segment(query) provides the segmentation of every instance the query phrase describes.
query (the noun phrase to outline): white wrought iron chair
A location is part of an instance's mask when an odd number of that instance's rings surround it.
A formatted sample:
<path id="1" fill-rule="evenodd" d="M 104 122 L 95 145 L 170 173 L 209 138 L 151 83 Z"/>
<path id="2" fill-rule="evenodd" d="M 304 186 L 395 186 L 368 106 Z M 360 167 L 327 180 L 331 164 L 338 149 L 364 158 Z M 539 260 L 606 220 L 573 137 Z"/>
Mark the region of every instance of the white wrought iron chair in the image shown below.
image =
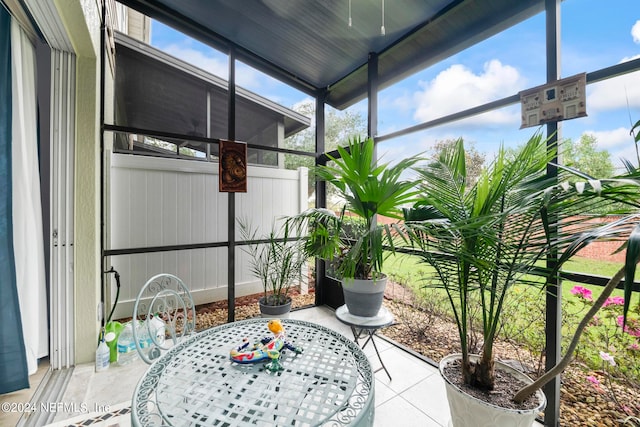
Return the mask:
<path id="1" fill-rule="evenodd" d="M 139 355 L 146 363 L 150 364 L 161 355 L 163 350 L 167 350 L 178 343 L 185 336 L 195 332 L 195 325 L 196 315 L 195 306 L 190 292 L 182 280 L 174 275 L 163 273 L 150 278 L 141 289 L 135 301 L 132 323 L 133 338 Z"/>

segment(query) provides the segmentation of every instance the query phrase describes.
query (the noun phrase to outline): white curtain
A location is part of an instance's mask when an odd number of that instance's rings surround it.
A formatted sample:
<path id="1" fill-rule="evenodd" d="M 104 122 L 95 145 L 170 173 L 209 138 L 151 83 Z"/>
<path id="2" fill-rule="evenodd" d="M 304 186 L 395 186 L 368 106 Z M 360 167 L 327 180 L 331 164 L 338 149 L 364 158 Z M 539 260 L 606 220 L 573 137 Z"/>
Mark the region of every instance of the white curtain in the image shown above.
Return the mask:
<path id="1" fill-rule="evenodd" d="M 12 101 L 12 207 L 14 247 L 16 270 L 16 277 L 24 338 L 29 374 L 36 373 L 38 359 L 48 354 L 47 309 L 42 218 L 38 157 L 38 133 L 36 87 L 35 48 L 26 34 L 13 18 L 11 23 Z"/>

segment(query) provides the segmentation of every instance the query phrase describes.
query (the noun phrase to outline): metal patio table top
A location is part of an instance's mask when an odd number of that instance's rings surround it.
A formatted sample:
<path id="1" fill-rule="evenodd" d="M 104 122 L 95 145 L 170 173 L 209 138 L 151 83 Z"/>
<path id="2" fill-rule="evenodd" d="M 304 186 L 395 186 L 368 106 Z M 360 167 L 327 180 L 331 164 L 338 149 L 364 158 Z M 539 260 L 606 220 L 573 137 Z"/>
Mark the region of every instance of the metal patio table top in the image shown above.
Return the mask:
<path id="1" fill-rule="evenodd" d="M 265 370 L 264 363 L 238 364 L 229 359 L 230 350 L 242 344 L 244 337 L 253 343 L 271 335 L 267 327 L 268 318 L 235 322 L 212 328 L 191 336 L 171 349 L 150 366 L 137 385 L 132 402 L 132 425 L 137 426 L 247 426 L 340 426 L 345 425 L 372 426 L 374 416 L 374 379 L 370 363 L 361 349 L 353 342 L 337 332 L 310 322 L 287 319 L 282 320 L 288 342 L 303 348 L 301 355 L 287 349 L 281 352 L 280 363 L 284 369 L 275 373 Z"/>

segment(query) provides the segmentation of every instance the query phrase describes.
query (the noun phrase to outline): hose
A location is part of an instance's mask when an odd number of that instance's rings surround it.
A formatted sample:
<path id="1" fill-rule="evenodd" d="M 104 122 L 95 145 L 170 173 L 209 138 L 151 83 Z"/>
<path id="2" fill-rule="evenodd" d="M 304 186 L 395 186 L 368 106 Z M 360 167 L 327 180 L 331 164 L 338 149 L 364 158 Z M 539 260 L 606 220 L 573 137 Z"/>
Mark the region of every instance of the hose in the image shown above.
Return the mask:
<path id="1" fill-rule="evenodd" d="M 114 273 L 116 282 L 117 289 L 116 294 L 115 300 L 110 313 L 107 319 L 107 320 L 106 324 L 110 322 L 118 302 L 120 291 L 120 276 L 118 272 L 112 266 L 110 270 L 109 270 L 104 273 Z"/>

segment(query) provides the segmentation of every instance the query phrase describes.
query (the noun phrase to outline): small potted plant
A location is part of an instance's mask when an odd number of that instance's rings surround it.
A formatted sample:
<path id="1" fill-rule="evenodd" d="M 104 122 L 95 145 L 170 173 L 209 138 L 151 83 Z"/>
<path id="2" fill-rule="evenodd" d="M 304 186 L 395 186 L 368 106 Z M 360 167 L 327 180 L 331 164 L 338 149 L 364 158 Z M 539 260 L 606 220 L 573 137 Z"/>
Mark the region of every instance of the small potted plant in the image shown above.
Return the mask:
<path id="1" fill-rule="evenodd" d="M 337 277 L 341 282 L 346 305 L 351 314 L 364 317 L 373 317 L 380 311 L 387 279 L 382 270 L 386 250 L 394 247 L 394 225 L 382 224 L 377 221 L 378 216 L 401 219 L 401 206 L 413 201 L 415 182 L 402 175 L 419 161 L 419 157 L 406 158 L 393 165 L 377 162 L 375 158 L 375 145 L 372 139 L 352 138 L 346 147 L 338 147 L 338 157 L 327 156 L 333 163 L 316 167 L 313 171 L 318 179 L 324 180 L 335 187 L 345 203 L 339 213 L 324 208 L 314 208 L 288 219 L 289 223 L 299 231 L 309 230 L 304 240 L 306 253 L 312 257 L 317 257 L 329 261 Z"/>
<path id="2" fill-rule="evenodd" d="M 290 236 L 288 226 L 279 228 L 274 225 L 265 239 L 258 234 L 258 229 L 252 227 L 244 220 L 238 220 L 240 232 L 247 244 L 241 248 L 250 256 L 250 270 L 253 276 L 261 280 L 263 288 L 263 296 L 259 299 L 260 311 L 263 317 L 287 317 L 291 309 L 292 300 L 289 291 L 292 286 L 303 281 L 302 269 L 306 262 L 306 258 L 301 241 Z"/>
<path id="3" fill-rule="evenodd" d="M 514 284 L 529 280 L 530 274 L 541 270 L 540 264 L 551 250 L 561 254 L 555 269 L 543 271 L 552 283 L 561 265 L 585 245 L 598 238 L 621 238 L 637 227 L 628 242 L 627 278 L 632 280 L 640 244 L 640 228 L 636 217 L 627 217 L 617 223 L 594 229 L 592 225 L 575 220 L 576 215 L 585 211 L 588 204 L 613 200 L 638 204 L 639 179 L 600 181 L 592 180 L 579 185 L 559 184 L 546 176 L 546 168 L 555 156 L 555 149 L 547 150 L 547 141 L 537 134 L 512 158 L 501 148 L 493 164 L 484 171 L 475 183 L 467 183 L 464 144 L 460 138 L 453 147 L 444 150 L 438 159 L 424 168 L 418 169 L 421 193 L 419 202 L 405 212 L 407 236 L 422 258 L 434 268 L 441 288 L 445 291 L 457 328 L 461 346 L 460 353 L 443 359 L 439 367 L 444 378 L 451 410 L 453 426 L 501 425 L 510 426 L 529 426 L 546 404 L 544 394 L 539 390 L 558 370 L 513 397 L 513 408 L 505 409 L 483 401 L 496 386 L 496 369 L 510 370 L 495 360 L 493 345 L 497 335 L 505 299 Z M 474 319 L 471 313 L 474 304 L 480 304 L 481 354 L 471 354 L 471 337 Z M 517 405 L 535 393 L 528 409 Z M 516 372 L 523 387 L 533 381 Z M 461 390 L 481 390 L 474 397 Z M 623 271 L 612 279 L 617 284 L 624 275 Z"/>

